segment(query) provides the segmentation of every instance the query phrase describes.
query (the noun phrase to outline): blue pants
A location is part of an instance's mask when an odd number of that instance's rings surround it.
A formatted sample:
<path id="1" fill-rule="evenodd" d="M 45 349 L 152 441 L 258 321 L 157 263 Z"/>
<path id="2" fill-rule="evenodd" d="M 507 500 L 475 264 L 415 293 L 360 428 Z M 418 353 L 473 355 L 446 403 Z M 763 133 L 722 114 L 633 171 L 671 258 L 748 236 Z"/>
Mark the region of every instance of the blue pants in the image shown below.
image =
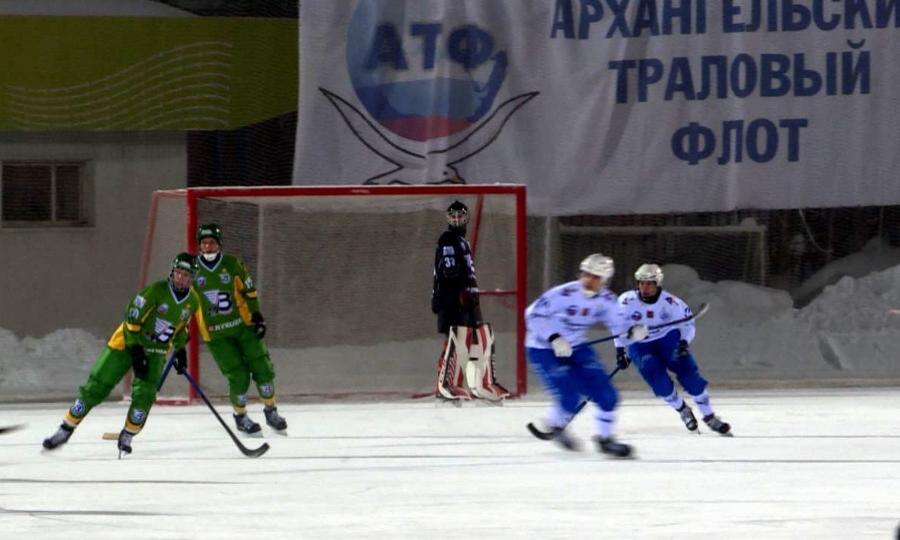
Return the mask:
<path id="1" fill-rule="evenodd" d="M 557 358 L 551 349 L 527 348 L 527 356 L 533 368 L 541 379 L 547 392 L 550 393 L 563 410 L 573 415 L 585 397 L 596 403 L 602 411 L 610 412 L 614 410 L 618 401 L 618 393 L 612 385 L 608 375 L 592 347 L 574 347 L 572 356 L 568 358 Z"/>
<path id="2" fill-rule="evenodd" d="M 634 343 L 628 347 L 628 354 L 632 361 L 637 366 L 642 377 L 652 389 L 655 395 L 664 398 L 672 394 L 675 385 L 667 372 L 672 371 L 681 385 L 690 395 L 695 396 L 700 394 L 707 388 L 707 382 L 700 373 L 697 363 L 690 352 L 683 356 L 677 356 L 677 350 L 681 335 L 679 330 L 673 330 L 661 338 L 653 341 Z"/>

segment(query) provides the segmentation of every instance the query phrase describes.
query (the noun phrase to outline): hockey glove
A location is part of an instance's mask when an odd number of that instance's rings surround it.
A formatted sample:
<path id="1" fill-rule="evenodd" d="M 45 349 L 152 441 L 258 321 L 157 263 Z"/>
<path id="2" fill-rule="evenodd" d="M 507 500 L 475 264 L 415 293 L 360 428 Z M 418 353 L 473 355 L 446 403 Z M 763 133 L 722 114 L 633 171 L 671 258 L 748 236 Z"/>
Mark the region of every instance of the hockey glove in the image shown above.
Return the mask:
<path id="1" fill-rule="evenodd" d="M 618 369 L 623 371 L 627 369 L 631 363 L 631 359 L 627 355 L 624 347 L 616 347 L 616 361 Z"/>
<path id="2" fill-rule="evenodd" d="M 684 340 L 680 340 L 678 345 L 677 352 L 677 357 L 683 357 L 689 355 L 689 346 L 688 342 Z"/>
<path id="3" fill-rule="evenodd" d="M 558 334 L 554 334 L 549 337 L 549 341 L 556 357 L 561 358 L 566 358 L 571 357 L 573 351 L 571 346 L 566 339 Z"/>
<path id="4" fill-rule="evenodd" d="M 642 324 L 638 324 L 630 327 L 629 328 L 626 335 L 627 339 L 635 341 L 640 341 L 644 339 L 648 336 L 649 332 L 648 328 Z"/>
<path id="5" fill-rule="evenodd" d="M 128 350 L 132 358 L 132 366 L 135 377 L 145 379 L 148 374 L 148 360 L 144 348 L 140 345 L 134 345 Z"/>
<path id="6" fill-rule="evenodd" d="M 254 312 L 251 317 L 251 321 L 253 324 L 255 334 L 257 338 L 262 339 L 266 334 L 266 325 L 263 317 L 260 312 Z"/>
<path id="7" fill-rule="evenodd" d="M 470 287 L 461 291 L 459 296 L 460 298 L 460 305 L 465 309 L 470 310 L 476 308 L 479 304 L 479 293 L 477 288 Z"/>
<path id="8" fill-rule="evenodd" d="M 187 354 L 185 348 L 180 348 L 175 351 L 174 360 L 174 368 L 178 374 L 185 374 L 187 367 Z"/>

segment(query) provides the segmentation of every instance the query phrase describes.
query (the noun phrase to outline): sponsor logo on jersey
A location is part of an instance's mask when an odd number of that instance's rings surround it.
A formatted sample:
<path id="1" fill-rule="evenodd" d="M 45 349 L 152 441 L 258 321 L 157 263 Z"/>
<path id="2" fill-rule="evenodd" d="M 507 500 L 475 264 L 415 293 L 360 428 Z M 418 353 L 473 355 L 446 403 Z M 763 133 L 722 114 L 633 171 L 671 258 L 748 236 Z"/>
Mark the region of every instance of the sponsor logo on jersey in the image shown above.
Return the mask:
<path id="1" fill-rule="evenodd" d="M 168 304 L 164 303 L 159 306 L 157 311 L 161 314 L 163 314 L 167 313 L 169 308 Z"/>
<path id="2" fill-rule="evenodd" d="M 219 274 L 220 281 L 224 284 L 228 284 L 231 280 L 231 275 L 226 272 L 222 272 L 224 273 Z"/>
<path id="3" fill-rule="evenodd" d="M 131 422 L 135 424 L 142 424 L 144 419 L 146 415 L 145 411 L 140 409 L 133 409 L 130 416 Z"/>
<path id="4" fill-rule="evenodd" d="M 649 319 L 655 318 L 655 312 L 652 310 L 647 310 L 646 313 L 646 317 Z"/>
<path id="5" fill-rule="evenodd" d="M 254 287 L 254 286 L 252 278 L 253 277 L 247 276 L 245 283 L 246 288 L 251 289 Z"/>
<path id="6" fill-rule="evenodd" d="M 635 321 L 638 321 L 642 319 L 642 315 L 640 311 L 635 311 L 631 314 L 630 318 Z"/>
<path id="7" fill-rule="evenodd" d="M 667 311 L 663 311 L 660 316 L 661 321 L 667 321 L 671 319 L 672 318 L 671 314 Z"/>
<path id="8" fill-rule="evenodd" d="M 134 300 L 133 303 L 138 309 L 143 308 L 146 303 L 146 299 L 142 296 L 141 295 L 137 295 Z"/>
<path id="9" fill-rule="evenodd" d="M 205 276 L 200 276 L 196 278 L 196 282 L 198 286 L 202 288 L 206 285 L 207 281 Z"/>
<path id="10" fill-rule="evenodd" d="M 186 309 L 188 308 L 183 308 L 181 312 L 181 314 L 180 319 L 183 320 L 189 318 L 190 314 L 190 310 Z"/>
<path id="11" fill-rule="evenodd" d="M 584 307 L 581 312 L 581 316 L 588 316 L 590 312 L 590 309 L 586 307 Z"/>
<path id="12" fill-rule="evenodd" d="M 572 306 L 568 306 L 566 309 L 566 313 L 570 316 L 575 316 L 578 312 L 578 307 L 573 305 Z"/>
<path id="13" fill-rule="evenodd" d="M 443 246 L 442 251 L 444 256 L 451 256 L 455 254 L 455 250 L 454 250 L 453 246 Z"/>
<path id="14" fill-rule="evenodd" d="M 128 315 L 129 313 L 129 318 L 134 319 L 138 319 L 140 314 L 140 312 L 138 308 L 134 307 L 129 310 Z"/>
<path id="15" fill-rule="evenodd" d="M 76 399 L 70 410 L 71 414 L 76 417 L 83 416 L 85 411 L 85 406 L 84 402 L 80 399 Z"/>

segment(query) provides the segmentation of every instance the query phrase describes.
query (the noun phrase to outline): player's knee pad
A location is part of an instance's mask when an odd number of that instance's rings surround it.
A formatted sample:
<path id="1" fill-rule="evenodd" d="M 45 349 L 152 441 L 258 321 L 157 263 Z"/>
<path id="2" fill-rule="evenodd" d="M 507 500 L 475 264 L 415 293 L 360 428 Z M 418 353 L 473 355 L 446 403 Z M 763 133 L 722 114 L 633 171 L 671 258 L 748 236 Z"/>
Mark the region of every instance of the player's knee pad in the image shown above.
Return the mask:
<path id="1" fill-rule="evenodd" d="M 601 410 L 609 412 L 614 410 L 618 402 L 619 394 L 615 387 L 609 385 L 602 389 L 594 399 Z"/>
<path id="2" fill-rule="evenodd" d="M 664 397 L 670 394 L 674 389 L 674 384 L 663 365 L 655 356 L 650 355 L 646 355 L 640 359 L 642 360 L 638 370 L 651 388 L 656 396 L 660 397 Z"/>

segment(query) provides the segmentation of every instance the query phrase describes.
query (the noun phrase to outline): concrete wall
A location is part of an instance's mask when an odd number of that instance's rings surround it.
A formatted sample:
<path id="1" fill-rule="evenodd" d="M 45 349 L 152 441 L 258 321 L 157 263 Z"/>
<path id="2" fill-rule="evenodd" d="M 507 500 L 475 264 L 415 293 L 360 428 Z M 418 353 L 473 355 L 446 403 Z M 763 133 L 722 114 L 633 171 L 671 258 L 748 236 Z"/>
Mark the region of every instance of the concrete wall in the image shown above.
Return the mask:
<path id="1" fill-rule="evenodd" d="M 187 161 L 184 133 L 20 134 L 0 134 L 0 160 L 77 160 L 87 162 L 88 186 L 86 195 L 93 224 L 79 228 L 0 228 L 0 253 L 4 262 L 0 268 L 0 328 L 9 329 L 20 337 L 39 336 L 60 328 L 80 328 L 102 337 L 110 334 L 120 320 L 126 303 L 136 290 L 150 195 L 155 190 L 185 187 Z"/>

